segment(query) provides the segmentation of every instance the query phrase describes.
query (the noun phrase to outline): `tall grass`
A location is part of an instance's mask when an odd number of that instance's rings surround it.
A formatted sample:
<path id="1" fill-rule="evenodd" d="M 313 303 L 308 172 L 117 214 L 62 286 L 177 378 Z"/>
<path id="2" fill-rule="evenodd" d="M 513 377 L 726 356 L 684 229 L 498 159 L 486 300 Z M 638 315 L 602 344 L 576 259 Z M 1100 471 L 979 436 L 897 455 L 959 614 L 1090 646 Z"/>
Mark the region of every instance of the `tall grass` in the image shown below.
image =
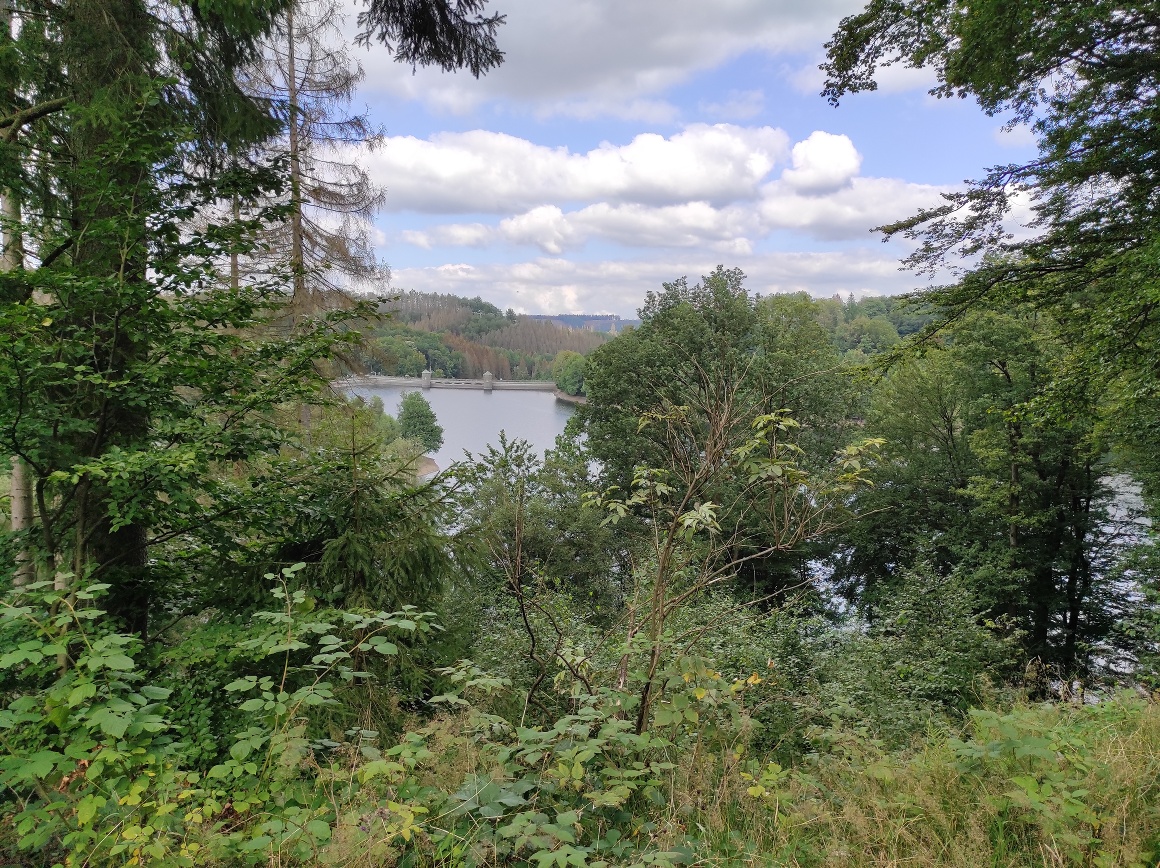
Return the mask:
<path id="1" fill-rule="evenodd" d="M 624 832 L 648 839 L 645 849 L 681 854 L 676 862 L 701 865 L 840 866 L 942 866 L 960 868 L 994 866 L 1152 866 L 1160 864 L 1160 708 L 1151 702 L 1125 697 L 1086 707 L 1027 705 L 1000 712 L 975 712 L 963 732 L 930 731 L 905 750 L 891 750 L 866 732 L 847 727 L 811 731 L 808 738 L 815 749 L 786 770 L 749 755 L 735 743 L 708 750 L 693 746 L 674 751 L 663 804 L 637 807 Z M 340 827 L 320 862 L 360 868 L 396 864 L 441 866 L 525 864 L 474 850 L 461 834 L 457 846 L 449 838 L 376 843 Z M 462 717 L 447 717 L 425 728 L 433 759 L 418 771 L 412 788 L 451 792 L 472 774 L 504 778 L 492 752 L 479 743 Z M 430 830 L 448 823 L 429 816 L 424 822 Z M 552 813 L 546 798 L 541 810 Z"/>

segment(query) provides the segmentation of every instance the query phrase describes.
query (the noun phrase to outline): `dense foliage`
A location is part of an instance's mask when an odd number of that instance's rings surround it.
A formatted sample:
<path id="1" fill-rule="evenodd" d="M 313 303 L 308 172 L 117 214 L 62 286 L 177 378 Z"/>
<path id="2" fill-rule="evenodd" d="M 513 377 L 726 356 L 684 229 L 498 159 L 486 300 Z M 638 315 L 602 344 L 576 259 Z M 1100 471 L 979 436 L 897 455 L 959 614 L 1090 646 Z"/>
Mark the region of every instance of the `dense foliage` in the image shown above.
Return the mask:
<path id="1" fill-rule="evenodd" d="M 279 114 L 237 85 L 286 10 L 278 3 L 238 10 L 85 0 L 64 6 L 16 2 L 0 39 L 4 269 L 0 277 L 0 447 L 11 490 L 0 560 L 0 860 L 25 866 L 348 866 L 1003 865 L 1145 866 L 1160 860 L 1159 715 L 1148 691 L 1160 682 L 1160 570 L 1150 520 L 1156 512 L 1149 271 L 1149 150 L 1127 164 L 1101 144 L 1113 132 L 1147 151 L 1138 95 L 1149 86 L 1148 10 L 1097 5 L 880 2 L 846 22 L 830 48 L 831 94 L 866 88 L 881 59 L 940 65 L 944 89 L 1036 117 L 1044 159 L 1010 176 L 1035 189 L 1043 234 L 1017 246 L 986 234 L 1007 193 L 989 182 L 954 200 L 969 216 L 931 215 L 926 258 L 952 237 L 985 255 L 958 285 L 913 300 L 752 296 L 737 268 L 676 280 L 648 294 L 637 325 L 612 338 L 501 312 L 485 301 L 408 293 L 391 302 L 289 309 L 304 268 L 230 269 L 295 216 L 286 165 L 254 157 L 280 135 Z M 421 452 L 438 448 L 443 433 L 421 394 L 408 394 L 398 413 L 331 391 L 326 379 L 360 361 L 401 372 L 549 377 L 586 401 L 545 456 L 506 438 L 424 482 Z M 375 0 L 362 17 L 364 40 L 387 42 L 402 61 L 482 72 L 502 60 L 481 2 Z"/>
<path id="2" fill-rule="evenodd" d="M 426 399 L 419 392 L 406 392 L 400 403 L 398 421 L 401 435 L 420 444 L 428 451 L 437 451 L 443 443 L 443 429 L 438 423 L 435 415 Z"/>
<path id="3" fill-rule="evenodd" d="M 1160 69 L 1156 52 L 1157 9 L 1153 2 L 1056 3 L 1039 0 L 952 2 L 941 0 L 872 0 L 863 12 L 845 19 L 828 48 L 826 93 L 834 103 L 848 94 L 875 88 L 875 71 L 891 63 L 933 69 L 940 81 L 931 93 L 940 97 L 974 98 L 987 113 L 1003 116 L 1009 126 L 1030 125 L 1040 152 L 1027 163 L 996 166 L 962 192 L 947 194 L 944 205 L 882 229 L 888 234 L 903 233 L 920 243 L 908 263 L 921 271 L 967 265 L 961 280 L 934 293 L 944 323 L 979 309 L 1000 310 L 1027 304 L 1051 317 L 1067 355 L 1066 376 L 1050 402 L 1061 417 L 1070 414 L 1069 394 L 1104 393 L 1119 406 L 1114 436 L 1120 448 L 1134 451 L 1143 468 L 1157 453 L 1155 436 L 1157 328 L 1156 324 L 1157 154 L 1154 98 Z M 1029 231 L 1013 233 L 1018 217 Z"/>

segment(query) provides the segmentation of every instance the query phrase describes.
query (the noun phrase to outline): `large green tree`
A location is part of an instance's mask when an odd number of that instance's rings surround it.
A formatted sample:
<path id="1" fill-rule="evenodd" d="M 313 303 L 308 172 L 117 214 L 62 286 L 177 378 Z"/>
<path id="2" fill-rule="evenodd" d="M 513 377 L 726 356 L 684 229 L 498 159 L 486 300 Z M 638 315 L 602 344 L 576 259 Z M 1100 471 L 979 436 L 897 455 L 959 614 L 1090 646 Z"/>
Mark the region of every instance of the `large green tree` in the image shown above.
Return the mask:
<path id="1" fill-rule="evenodd" d="M 209 184 L 225 145 L 259 139 L 277 128 L 268 110 L 244 97 L 232 82 L 232 70 L 250 57 L 279 3 L 256 4 L 243 16 L 172 14 L 143 2 L 82 0 L 62 6 L 34 2 L 10 7 L 21 26 L 9 49 L 9 124 L 0 169 L 3 190 L 20 207 L 21 220 L 4 226 L 9 243 L 21 240 L 29 259 L 6 275 L 5 335 L 21 338 L 7 347 L 3 411 L 7 445 L 34 473 L 45 565 L 79 574 L 95 567 L 114 588 L 110 609 L 136 629 L 143 630 L 148 609 L 147 550 L 150 511 L 143 503 L 147 492 L 156 497 L 158 469 L 149 448 L 172 434 L 190 400 L 177 389 L 203 390 L 204 378 L 189 375 L 197 352 L 190 328 L 199 321 L 215 328 L 254 319 L 257 297 L 236 297 L 206 309 L 207 256 L 225 240 L 212 231 L 190 235 L 185 229 L 193 210 L 213 197 Z M 152 468 L 138 476 L 145 488 L 126 500 L 115 491 L 119 477 L 98 467 L 129 455 Z M 223 373 L 211 345 L 224 335 L 211 333 L 204 336 L 202 374 Z"/>
<path id="2" fill-rule="evenodd" d="M 1111 506 L 1115 491 L 1105 477 L 1106 444 L 1099 434 L 1097 401 L 1093 395 L 1071 395 L 1072 414 L 1066 421 L 1036 412 L 1036 405 L 1059 386 L 1059 366 L 1066 352 L 1049 320 L 1024 309 L 1010 314 L 978 314 L 962 320 L 922 357 L 898 364 L 876 385 L 866 420 L 867 430 L 885 439 L 884 459 L 874 472 L 876 486 L 858 494 L 859 521 L 845 528 L 834 580 L 875 619 L 891 614 L 900 574 L 917 565 L 960 574 L 988 615 L 1019 631 L 1027 657 L 1058 665 L 1066 674 L 1092 674 L 1115 658 L 1108 645 L 1113 624 L 1127 601 L 1127 587 L 1116 580 L 1116 563 L 1132 540 L 1130 516 L 1115 517 Z"/>
<path id="3" fill-rule="evenodd" d="M 950 320 L 981 306 L 1001 307 L 1025 301 L 1051 312 L 1069 349 L 1078 390 L 1086 378 L 1098 378 L 1121 403 L 1121 417 L 1135 421 L 1132 438 L 1145 456 L 1155 452 L 1156 434 L 1147 420 L 1153 416 L 1160 382 L 1156 375 L 1160 213 L 1156 209 L 1160 156 L 1156 95 L 1160 80 L 1160 59 L 1156 39 L 1160 11 L 1154 2 L 1051 2 L 1039 0 L 872 0 L 861 13 L 845 19 L 827 49 L 825 94 L 836 104 L 845 95 L 876 88 L 875 73 L 892 62 L 937 72 L 936 97 L 974 98 L 986 112 L 1032 126 L 1040 151 L 1032 161 L 993 167 L 965 190 L 947 195 L 945 204 L 884 228 L 887 234 L 905 233 L 921 241 L 909 264 L 932 271 L 946 265 L 968 266 L 961 280 L 933 295 Z M 1020 196 L 1031 203 L 1031 237 L 1009 235 L 1012 206 Z"/>
<path id="4" fill-rule="evenodd" d="M 734 503 L 745 482 L 716 466 L 704 467 L 707 453 L 725 460 L 754 435 L 754 422 L 763 415 L 789 411 L 795 424 L 784 435 L 800 451 L 803 466 L 815 470 L 829 462 L 850 433 L 849 414 L 856 393 L 829 335 L 818 321 L 818 308 L 804 294 L 753 298 L 746 292 L 742 271 L 720 267 L 691 287 L 685 278 L 664 285 L 663 292 L 650 292 L 640 312 L 642 324 L 592 352 L 585 368 L 586 404 L 579 407 L 569 426 L 585 435 L 586 447 L 601 466 L 604 483 L 630 489 L 636 468 L 662 468 L 706 478 L 697 496 L 719 504 Z M 798 580 L 794 571 L 805 559 L 781 552 L 743 563 L 740 573 L 757 596 Z M 762 537 L 761 518 L 752 513 L 723 517 L 724 525 L 745 524 L 748 540 Z"/>
<path id="5" fill-rule="evenodd" d="M 407 392 L 403 397 L 399 406 L 398 422 L 402 436 L 422 445 L 425 450 L 432 452 L 437 451 L 443 444 L 443 429 L 438 423 L 437 418 L 428 401 L 419 392 Z"/>
<path id="6" fill-rule="evenodd" d="M 840 370 L 841 362 L 808 297 L 799 296 L 750 297 L 744 286 L 745 275 L 739 270 L 720 267 L 691 287 L 685 278 L 664 285 L 663 292 L 650 292 L 640 312 L 641 325 L 592 352 L 585 370 L 585 391 L 589 402 L 578 410 L 574 425 L 585 433 L 590 451 L 602 463 L 607 480 L 626 487 L 635 466 L 663 467 L 682 458 L 659 430 L 640 426 L 641 417 L 669 406 L 685 407 L 702 427 L 713 419 L 732 418 L 732 428 L 717 433 L 729 442 L 741 442 L 750 435 L 749 422 L 758 415 L 788 408 L 802 424 L 802 437 L 807 444 L 816 441 L 818 455 L 831 453 L 850 397 L 849 383 Z"/>
<path id="7" fill-rule="evenodd" d="M 0 190 L 4 190 L 4 234 L 10 268 L 2 277 L 0 435 L 4 452 L 17 457 L 36 499 L 36 520 L 21 530 L 17 549 L 36 543 L 38 565 L 45 575 L 95 574 L 110 585 L 109 609 L 131 629 L 144 633 L 161 577 L 149 551 L 182 532 L 213 498 L 201 497 L 215 461 L 244 459 L 279 442 L 270 418 L 281 402 L 300 400 L 317 387 L 312 369 L 336 338 L 329 326 L 304 322 L 292 341 L 264 344 L 246 337 L 265 320 L 283 288 L 271 281 L 224 288 L 215 267 L 246 246 L 255 230 L 280 218 L 278 210 L 259 207 L 283 187 L 277 167 L 238 170 L 233 155 L 279 132 L 279 106 L 245 95 L 235 80 L 286 5 L 283 0 L 217 7 L 132 0 L 79 0 L 62 5 L 31 0 L 8 4 L 10 30 L 0 35 Z M 396 53 L 410 62 L 469 67 L 477 75 L 502 60 L 493 39 L 498 17 L 478 23 L 480 3 L 378 1 L 364 35 L 394 39 Z M 212 204 L 233 198 L 256 203 L 253 217 L 244 221 L 214 220 Z"/>

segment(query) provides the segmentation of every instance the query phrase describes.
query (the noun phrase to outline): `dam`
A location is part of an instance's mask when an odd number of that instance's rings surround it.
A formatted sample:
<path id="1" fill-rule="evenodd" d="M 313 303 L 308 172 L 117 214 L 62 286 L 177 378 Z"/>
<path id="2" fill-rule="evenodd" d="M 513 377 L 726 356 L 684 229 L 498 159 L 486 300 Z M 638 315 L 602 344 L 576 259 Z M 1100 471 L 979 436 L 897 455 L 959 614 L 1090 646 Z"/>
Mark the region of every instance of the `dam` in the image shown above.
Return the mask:
<path id="1" fill-rule="evenodd" d="M 497 379 L 488 371 L 479 379 L 457 378 L 435 378 L 430 371 L 424 371 L 420 377 L 371 375 L 353 376 L 337 381 L 332 385 L 339 388 L 380 388 L 399 387 L 423 389 L 476 389 L 486 391 L 531 391 L 556 392 L 555 382 L 549 381 L 517 381 Z"/>

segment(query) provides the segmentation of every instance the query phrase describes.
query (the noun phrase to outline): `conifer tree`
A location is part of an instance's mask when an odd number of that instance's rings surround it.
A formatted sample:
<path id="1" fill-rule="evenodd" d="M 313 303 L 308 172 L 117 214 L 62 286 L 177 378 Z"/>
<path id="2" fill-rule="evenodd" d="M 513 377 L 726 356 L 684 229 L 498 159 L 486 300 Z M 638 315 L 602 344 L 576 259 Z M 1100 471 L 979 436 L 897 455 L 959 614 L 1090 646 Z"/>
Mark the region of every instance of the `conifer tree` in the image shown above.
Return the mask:
<path id="1" fill-rule="evenodd" d="M 282 197 L 288 212 L 287 220 L 269 230 L 263 246 L 267 252 L 255 263 L 261 270 L 287 270 L 292 280 L 292 307 L 297 314 L 322 305 L 321 294 L 384 282 L 390 274 L 374 254 L 371 218 L 386 196 L 352 156 L 359 147 L 375 148 L 382 143 L 382 135 L 365 114 L 348 114 L 348 106 L 364 71 L 342 42 L 343 13 L 335 0 L 295 0 L 265 46 L 262 59 L 247 76 L 246 90 L 285 109 L 286 127 L 283 135 L 263 146 L 267 156 L 285 160 L 288 170 L 288 186 Z"/>
<path id="2" fill-rule="evenodd" d="M 270 432 L 239 422 L 305 396 L 314 363 L 330 341 L 323 330 L 267 351 L 246 343 L 237 332 L 260 321 L 272 287 L 252 284 L 219 296 L 213 269 L 227 248 L 238 249 L 244 229 L 204 218 L 214 200 L 261 201 L 279 189 L 279 179 L 258 167 L 237 167 L 235 158 L 277 135 L 281 122 L 269 103 L 245 94 L 238 73 L 256 62 L 261 42 L 288 8 L 285 0 L 263 0 L 240 7 L 130 0 L 73 0 L 66 4 L 12 0 L 13 38 L 0 45 L 0 191 L 7 191 L 5 238 L 10 251 L 16 238 L 25 246 L 24 266 L 0 274 L 0 450 L 23 461 L 36 505 L 33 527 L 39 564 L 46 575 L 92 575 L 109 585 L 108 608 L 127 629 L 145 635 L 159 577 L 150 566 L 149 546 L 183 532 L 179 524 L 198 512 L 197 485 L 213 461 L 270 447 Z M 407 2 L 386 0 L 391 26 L 377 31 L 398 40 L 410 62 L 464 63 L 480 72 L 479 56 L 463 54 L 463 33 L 428 28 Z"/>

